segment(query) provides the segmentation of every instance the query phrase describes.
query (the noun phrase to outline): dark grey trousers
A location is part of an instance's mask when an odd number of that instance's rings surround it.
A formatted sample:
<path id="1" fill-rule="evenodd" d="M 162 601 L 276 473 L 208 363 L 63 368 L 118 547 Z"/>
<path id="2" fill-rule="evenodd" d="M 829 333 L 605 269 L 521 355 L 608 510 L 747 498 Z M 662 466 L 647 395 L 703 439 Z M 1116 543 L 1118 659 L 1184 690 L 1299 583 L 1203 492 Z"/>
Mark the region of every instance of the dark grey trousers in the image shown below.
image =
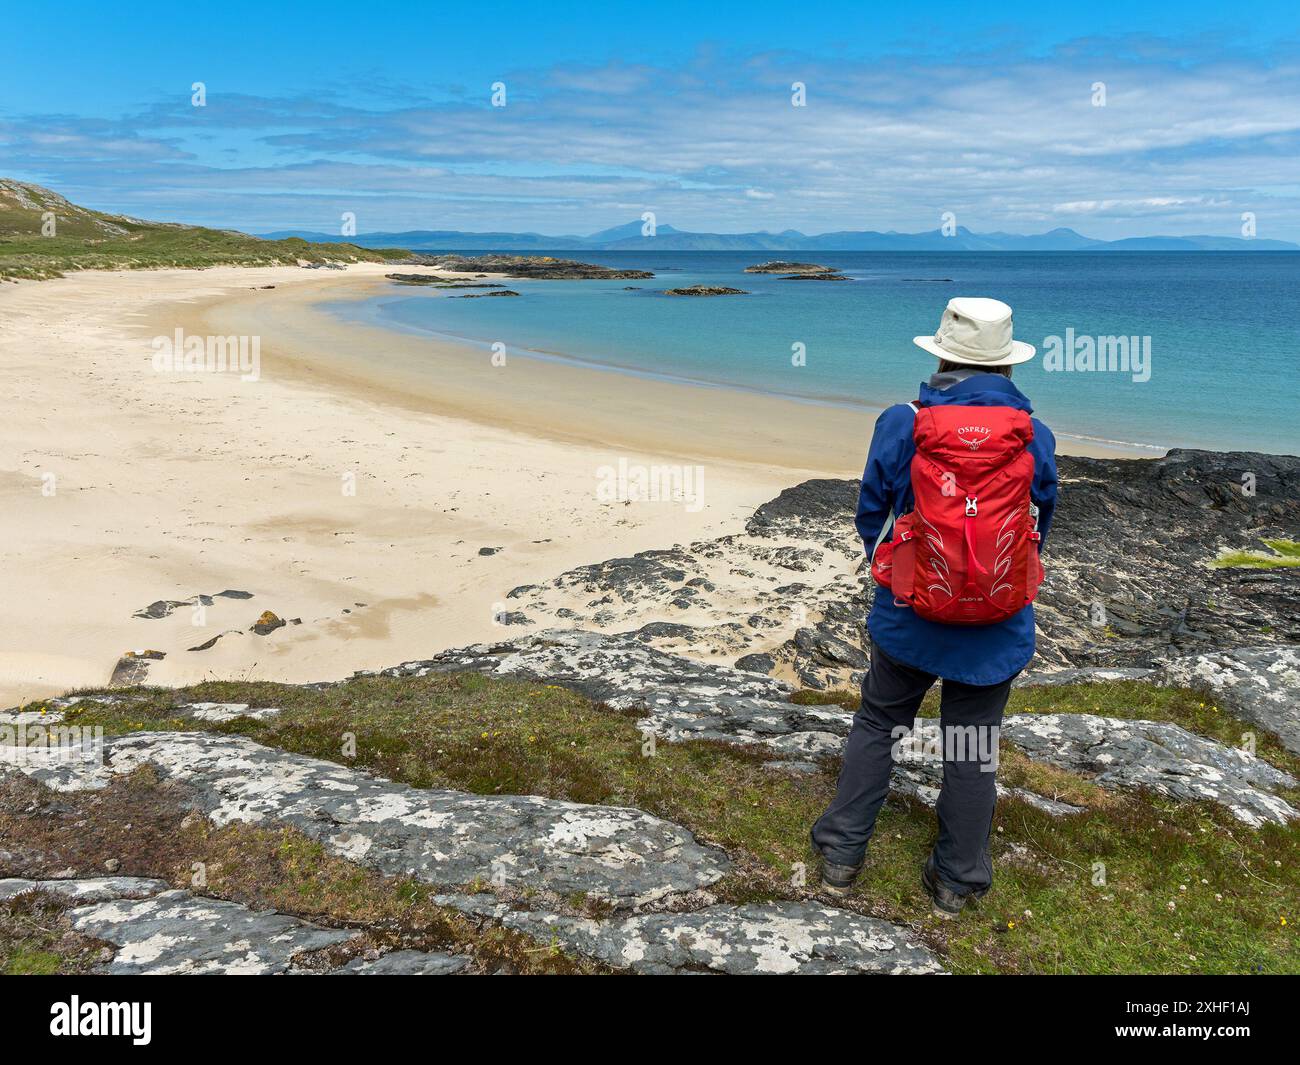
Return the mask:
<path id="1" fill-rule="evenodd" d="M 997 764 L 980 753 L 996 752 L 996 734 L 988 731 L 1000 726 L 1011 686 L 1011 678 L 1000 684 L 980 687 L 944 679 L 941 694 L 941 733 L 955 741 L 944 747 L 943 786 L 935 808 L 940 828 L 932 856 L 938 879 L 959 894 L 983 895 L 992 883 L 988 843 L 996 800 L 996 773 L 987 767 Z M 918 707 L 937 676 L 894 661 L 872 642 L 871 667 L 863 683 L 861 703 L 848 738 L 835 798 L 812 829 L 812 842 L 828 862 L 852 866 L 862 861 L 888 791 L 899 728 L 912 728 Z M 978 729 L 987 738 L 983 743 L 968 742 Z"/>

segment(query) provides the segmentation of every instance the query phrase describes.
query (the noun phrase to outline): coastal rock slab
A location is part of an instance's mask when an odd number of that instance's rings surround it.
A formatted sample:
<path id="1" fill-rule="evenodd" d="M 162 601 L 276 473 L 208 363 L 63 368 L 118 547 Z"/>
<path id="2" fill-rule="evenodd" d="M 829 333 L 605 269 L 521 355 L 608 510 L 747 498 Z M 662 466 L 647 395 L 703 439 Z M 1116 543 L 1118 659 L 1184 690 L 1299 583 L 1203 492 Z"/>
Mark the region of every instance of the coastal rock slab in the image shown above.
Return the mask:
<path id="1" fill-rule="evenodd" d="M 193 788 L 195 804 L 216 823 L 273 821 L 290 824 L 341 856 L 391 875 L 407 874 L 450 888 L 482 879 L 563 896 L 578 892 L 614 904 L 614 915 L 601 921 L 541 911 L 520 911 L 492 896 L 449 895 L 437 900 L 578 953 L 638 972 L 938 972 L 940 964 L 905 932 L 882 921 L 812 904 L 787 902 L 758 906 L 708 906 L 694 912 L 623 916 L 627 910 L 706 886 L 721 877 L 731 864 L 721 852 L 698 845 L 688 831 L 633 809 L 581 805 L 529 797 L 484 797 L 406 787 L 340 766 L 260 746 L 243 737 L 180 733 L 142 733 L 108 742 L 104 774 L 120 774 L 146 763 Z M 291 972 L 295 954 L 337 944 L 355 933 L 321 929 L 280 914 L 256 914 L 237 904 L 193 897 L 187 891 L 153 891 L 160 883 L 104 877 L 102 894 L 114 895 L 70 914 L 75 929 L 121 948 L 105 971 L 117 973 Z M 382 960 L 345 964 L 341 973 L 450 972 L 461 967 L 457 959 L 407 952 Z M 85 786 L 104 786 L 103 775 L 89 775 Z M 23 881 L 12 890 L 32 890 L 43 882 Z M 148 892 L 143 900 L 120 896 Z"/>
<path id="2" fill-rule="evenodd" d="M 837 705 L 797 705 L 787 701 L 792 689 L 781 681 L 752 672 L 672 655 L 642 644 L 637 633 L 603 634 L 579 630 L 550 630 L 506 643 L 477 645 L 445 652 L 428 661 L 408 663 L 381 672 L 394 676 L 465 670 L 565 685 L 611 707 L 649 712 L 637 725 L 670 741 L 707 740 L 767 746 L 782 757 L 768 764 L 771 769 L 808 772 L 811 760 L 839 754 L 852 724 L 852 713 Z M 910 773 L 895 772 L 892 785 L 897 791 L 933 805 L 942 781 L 941 767 L 917 766 Z M 1057 816 L 1078 812 L 1077 807 L 1021 789 L 1006 790 Z"/>
<path id="3" fill-rule="evenodd" d="M 96 790 L 108 786 L 113 774 L 102 760 L 101 748 L 93 745 L 89 750 L 59 746 L 40 745 L 22 746 L 0 745 L 0 777 L 7 772 L 19 771 L 55 791 Z"/>
<path id="4" fill-rule="evenodd" d="M 718 905 L 690 913 L 654 913 L 604 921 L 506 909 L 488 896 L 438 897 L 440 903 L 493 919 L 544 942 L 556 942 L 569 951 L 596 958 L 614 967 L 649 974 L 701 973 L 744 974 L 931 974 L 944 972 L 939 960 L 905 931 L 878 919 L 806 902 L 779 902 L 742 906 Z"/>
<path id="5" fill-rule="evenodd" d="M 451 975 L 462 971 L 470 964 L 467 958 L 436 952 L 426 952 L 400 949 L 373 960 L 356 958 L 334 971 L 333 975 Z"/>
<path id="6" fill-rule="evenodd" d="M 566 685 L 614 708 L 647 711 L 640 726 L 672 741 L 706 739 L 768 746 L 782 755 L 770 767 L 804 770 L 811 759 L 839 753 L 853 716 L 841 707 L 789 704 L 790 687 L 772 678 L 716 664 L 698 662 L 646 646 L 632 634 L 612 635 L 576 630 L 551 630 L 506 643 L 471 646 L 383 671 L 387 675 L 418 675 L 432 671 L 468 670 Z M 1104 787 L 1146 787 L 1175 799 L 1218 801 L 1247 824 L 1282 823 L 1300 814 L 1273 792 L 1292 778 L 1258 758 L 1161 721 L 1128 722 L 1091 715 L 1014 715 L 1003 722 L 1002 737 L 1022 748 L 1029 757 L 1090 774 Z M 940 765 L 914 761 L 894 772 L 893 789 L 932 805 L 943 780 Z M 1047 684 L 1095 680 L 1141 679 L 1149 674 L 1139 667 L 1087 667 L 1044 676 Z M 1079 812 L 1078 806 L 1022 789 L 1000 788 L 1000 794 L 1016 796 L 1057 817 Z M 922 729 L 935 723 L 919 720 Z"/>
<path id="7" fill-rule="evenodd" d="M 1047 579 L 1036 603 L 1040 662 L 1067 665 L 1153 666 L 1166 660 L 1236 647 L 1300 642 L 1300 573 L 1293 569 L 1269 574 L 1212 566 L 1225 550 L 1257 549 L 1263 537 L 1291 537 L 1300 525 L 1300 457 L 1254 453 L 1175 449 L 1159 460 L 1131 460 L 1060 457 L 1060 499 L 1045 551 Z M 1243 492 L 1243 479 L 1248 473 L 1255 490 Z M 1124 546 L 1098 554 L 1102 544 Z M 1278 578 L 1260 583 L 1259 576 Z"/>
<path id="8" fill-rule="evenodd" d="M 35 725 L 48 726 L 62 723 L 64 719 L 63 711 L 45 711 L 11 710 L 0 712 L 0 725 L 21 726 L 31 726 Z"/>
<path id="9" fill-rule="evenodd" d="M 1143 680 L 1153 677 L 1157 671 L 1153 668 L 1135 667 L 1080 667 L 1041 672 L 1035 672 L 1018 675 L 1013 681 L 1013 687 L 1048 687 L 1084 683 L 1098 683 L 1119 681 Z"/>
<path id="10" fill-rule="evenodd" d="M 253 598 L 253 594 L 245 591 L 227 589 L 214 595 L 201 594 L 186 600 L 162 600 L 156 601 L 141 609 L 134 612 L 132 616 L 143 619 L 156 620 L 168 617 L 176 610 L 184 607 L 207 606 L 213 605 L 216 597 L 244 600 Z"/>
<path id="11" fill-rule="evenodd" d="M 1215 567 L 1225 551 L 1257 549 L 1267 537 L 1293 538 L 1300 525 L 1300 458 L 1252 453 L 1222 453 L 1175 449 L 1163 458 L 1149 460 L 1058 457 L 1062 491 L 1045 554 L 1047 577 L 1034 606 L 1038 633 L 1035 669 L 1154 669 L 1169 660 L 1228 648 L 1300 644 L 1300 568 L 1271 571 Z M 841 647 L 865 647 L 863 627 L 875 591 L 853 523 L 859 485 L 854 481 L 822 478 L 794 485 L 757 509 L 742 532 L 576 568 L 520 593 L 539 628 L 565 623 L 601 630 L 635 627 L 651 615 L 688 623 L 693 633 L 679 641 L 666 632 L 653 635 L 654 647 L 680 655 L 734 660 L 745 655 L 768 655 L 771 675 L 817 690 L 852 689 L 862 668 Z M 1241 491 L 1247 472 L 1257 488 L 1250 496 Z M 1123 544 L 1123 550 L 1097 554 L 1103 544 Z"/>
<path id="12" fill-rule="evenodd" d="M 192 895 L 189 891 L 172 889 L 164 880 L 130 877 L 105 877 L 70 880 L 0 880 L 0 902 L 37 891 L 61 897 L 72 904 L 66 915 L 74 930 L 117 947 L 114 957 L 95 971 L 112 975 L 278 974 L 319 970 L 297 968 L 295 956 L 347 942 L 358 934 L 354 929 L 327 929 L 275 911 L 256 911 L 238 903 Z M 338 975 L 404 974 L 439 975 L 460 972 L 470 964 L 468 958 L 403 949 L 372 959 L 356 958 L 331 971 Z"/>
<path id="13" fill-rule="evenodd" d="M 267 720 L 282 713 L 278 708 L 266 708 L 250 709 L 249 704 L 236 704 L 201 702 L 181 706 L 176 709 L 177 716 L 213 723 L 224 723 L 243 717 L 255 720 Z"/>
<path id="14" fill-rule="evenodd" d="M 332 853 L 391 875 L 409 875 L 448 889 L 478 880 L 520 885 L 561 894 L 584 893 L 620 908 L 639 906 L 673 894 L 702 888 L 721 878 L 731 864 L 720 850 L 699 845 L 687 830 L 632 808 L 588 805 L 530 796 L 481 796 L 447 790 L 414 788 L 340 765 L 267 747 L 241 736 L 145 732 L 109 740 L 104 744 L 104 765 L 16 766 L 28 775 L 65 790 L 105 787 L 110 777 L 147 764 L 194 789 L 194 803 L 217 825 L 273 821 L 290 825 L 322 843 Z"/>
<path id="15" fill-rule="evenodd" d="M 909 796 L 926 805 L 932 807 L 937 803 L 943 782 L 942 760 L 918 759 L 897 763 L 892 771 L 890 788 L 892 793 Z M 1021 788 L 1006 786 L 999 782 L 996 786 L 998 798 L 1015 797 L 1054 817 L 1064 817 L 1083 812 L 1084 808 Z"/>
<path id="16" fill-rule="evenodd" d="M 1180 686 L 1209 687 L 1224 706 L 1238 716 L 1276 734 L 1290 751 L 1300 754 L 1300 649 L 1295 646 L 1273 646 L 1265 645 L 1232 649 L 1179 658 L 1168 663 L 1161 674 L 1163 682 Z"/>
<path id="17" fill-rule="evenodd" d="M 439 269 L 463 273 L 500 273 L 510 278 L 550 280 L 555 279 L 566 280 L 583 279 L 624 280 L 653 278 L 654 274 L 648 271 L 632 269 L 621 269 L 540 255 L 517 255 L 490 253 L 474 256 L 445 254 L 436 256 L 416 253 L 412 256 L 415 262 L 429 264 Z"/>
<path id="18" fill-rule="evenodd" d="M 6 901 L 32 891 L 41 891 L 77 902 L 103 901 L 109 899 L 131 899 L 148 897 L 169 889 L 170 885 L 161 880 L 135 877 L 115 877 L 57 880 L 0 879 L 0 901 Z"/>
<path id="19" fill-rule="evenodd" d="M 324 929 L 276 912 L 258 913 L 231 901 L 196 897 L 183 890 L 168 890 L 146 899 L 112 899 L 73 909 L 67 914 L 73 929 L 119 947 L 115 957 L 100 969 L 103 973 L 123 975 L 160 974 L 275 974 L 290 971 L 295 954 L 331 947 L 355 936 L 356 931 Z"/>
<path id="20" fill-rule="evenodd" d="M 148 649 L 125 651 L 115 665 L 109 681 L 110 686 L 119 687 L 129 687 L 142 685 L 146 682 L 150 663 L 165 658 L 165 652 Z"/>
<path id="21" fill-rule="evenodd" d="M 1028 756 L 1070 770 L 1094 774 L 1096 783 L 1110 788 L 1145 788 L 1178 800 L 1219 802 L 1240 820 L 1255 827 L 1267 822 L 1282 824 L 1299 817 L 1300 813 L 1272 790 L 1296 786 L 1296 779 L 1253 755 L 1199 736 L 1173 723 L 1139 720 L 1131 721 L 1085 714 L 1047 714 L 1039 715 L 1012 715 L 1003 721 L 1002 736 L 1022 749 Z"/>
<path id="22" fill-rule="evenodd" d="M 604 634 L 581 630 L 548 630 L 507 643 L 483 644 L 445 651 L 429 660 L 407 663 L 381 672 L 389 676 L 423 675 L 432 672 L 469 671 L 563 685 L 614 708 L 646 711 L 643 726 L 668 739 L 714 739 L 770 745 L 780 750 L 806 752 L 827 750 L 826 735 L 847 736 L 852 716 L 838 706 L 801 706 L 788 702 L 792 688 L 780 680 L 718 664 L 700 662 L 652 649 L 631 634 Z"/>

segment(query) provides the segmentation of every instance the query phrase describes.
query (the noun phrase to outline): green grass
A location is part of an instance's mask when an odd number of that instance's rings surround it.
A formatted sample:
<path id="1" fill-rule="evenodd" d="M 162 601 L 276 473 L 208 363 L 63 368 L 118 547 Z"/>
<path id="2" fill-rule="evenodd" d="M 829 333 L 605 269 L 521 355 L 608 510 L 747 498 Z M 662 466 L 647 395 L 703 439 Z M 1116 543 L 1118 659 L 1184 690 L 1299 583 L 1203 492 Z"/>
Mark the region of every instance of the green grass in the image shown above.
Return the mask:
<path id="1" fill-rule="evenodd" d="M 43 975 L 85 973 L 97 960 L 102 944 L 74 932 L 60 920 L 68 901 L 41 894 L 30 894 L 0 903 L 0 975 Z"/>
<path id="2" fill-rule="evenodd" d="M 246 266 L 292 265 L 301 260 L 312 262 L 380 262 L 404 259 L 409 253 L 398 249 L 375 250 L 344 244 L 314 244 L 295 238 L 267 242 L 248 235 L 203 229 L 157 229 L 134 225 L 130 237 L 101 241 L 70 237 L 0 238 L 0 278 L 38 280 L 58 277 L 72 271 L 174 268 L 202 268 L 225 265 Z"/>
<path id="3" fill-rule="evenodd" d="M 1287 539 L 1267 539 L 1262 541 L 1268 551 L 1249 551 L 1239 550 L 1223 552 L 1212 564 L 1214 568 L 1242 568 L 1265 569 L 1291 568 L 1300 566 L 1300 542 Z"/>
<path id="4" fill-rule="evenodd" d="M 65 963 L 64 956 L 54 952 L 23 946 L 15 949 L 13 953 L 6 956 L 0 968 L 0 975 L 52 975 L 60 972 Z"/>
<path id="5" fill-rule="evenodd" d="M 1300 972 L 1295 900 L 1300 897 L 1300 825 L 1247 828 L 1215 804 L 1180 804 L 1155 796 L 1108 792 L 1076 775 L 1034 763 L 1006 747 L 1002 779 L 1084 805 L 1083 815 L 1054 819 L 1015 799 L 999 803 L 992 844 L 996 873 L 995 890 L 952 927 L 932 919 L 916 879 L 935 832 L 932 811 L 911 802 L 891 800 L 881 816 L 868 867 L 848 906 L 913 927 L 959 972 Z M 711 743 L 658 744 L 653 757 L 644 756 L 635 716 L 614 712 L 560 688 L 459 674 L 400 679 L 370 677 L 322 690 L 263 683 L 207 683 L 179 692 L 147 688 L 131 694 L 131 705 L 74 709 L 72 721 L 117 732 L 149 728 L 193 728 L 169 712 L 176 701 L 242 702 L 283 708 L 283 715 L 266 723 L 242 719 L 214 729 L 244 734 L 274 746 L 366 768 L 418 786 L 446 786 L 483 794 L 530 793 L 584 802 L 634 805 L 682 824 L 731 853 L 739 869 L 718 887 L 723 899 L 805 898 L 809 891 L 791 882 L 796 863 L 806 863 L 809 885 L 817 881 L 807 842 L 807 829 L 833 794 L 837 765 L 800 778 L 762 769 L 767 753 Z M 1016 690 L 1009 712 L 1094 712 L 1116 717 L 1164 719 L 1232 743 L 1249 729 L 1199 694 L 1132 682 Z M 1260 733 L 1260 754 L 1295 771 L 1296 759 Z M 342 754 L 347 733 L 355 735 L 356 759 Z M 1096 862 L 1105 866 L 1105 884 L 1093 884 Z M 800 697 L 800 701 L 835 701 L 834 694 Z"/>

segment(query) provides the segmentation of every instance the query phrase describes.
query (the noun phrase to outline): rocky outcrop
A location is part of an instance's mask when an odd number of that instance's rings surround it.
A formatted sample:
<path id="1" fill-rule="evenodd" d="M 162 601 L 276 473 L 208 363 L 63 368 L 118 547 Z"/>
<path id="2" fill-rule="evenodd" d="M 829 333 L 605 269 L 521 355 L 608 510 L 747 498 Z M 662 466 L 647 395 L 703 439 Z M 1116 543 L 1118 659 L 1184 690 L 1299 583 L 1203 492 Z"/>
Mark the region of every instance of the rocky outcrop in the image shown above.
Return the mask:
<path id="1" fill-rule="evenodd" d="M 356 958 L 334 971 L 332 975 L 450 975 L 463 971 L 469 964 L 467 959 L 438 952 L 427 952 L 411 950 L 400 950 L 391 952 L 372 960 L 360 957 Z"/>
<path id="2" fill-rule="evenodd" d="M 212 606 L 216 598 L 225 598 L 241 600 L 251 599 L 253 595 L 249 592 L 229 589 L 212 595 L 202 594 L 187 600 L 161 600 L 153 602 L 146 607 L 134 612 L 132 616 L 139 618 L 153 620 L 165 618 L 178 609 L 197 605 Z"/>
<path id="3" fill-rule="evenodd" d="M 281 714 L 280 709 L 268 707 L 253 709 L 247 704 L 236 704 L 205 702 L 200 702 L 177 707 L 175 713 L 180 717 L 207 723 L 225 723 L 243 717 L 253 720 L 267 720 Z"/>
<path id="4" fill-rule="evenodd" d="M 789 261 L 775 260 L 751 266 L 745 268 L 745 272 L 760 274 L 823 274 L 839 272 L 834 268 L 818 264 Z"/>
<path id="5" fill-rule="evenodd" d="M 1176 685 L 1207 687 L 1235 715 L 1277 735 L 1290 751 L 1300 754 L 1300 648 L 1293 646 L 1266 645 L 1237 648 L 1175 659 L 1165 665 L 1161 677 L 1164 682 Z"/>
<path id="6" fill-rule="evenodd" d="M 302 957 L 358 938 L 355 930 L 323 928 L 277 912 L 252 910 L 238 903 L 193 895 L 187 890 L 172 890 L 164 881 L 125 876 L 76 880 L 0 880 L 0 902 L 38 891 L 79 904 L 66 912 L 73 930 L 115 947 L 112 959 L 97 967 L 96 972 L 113 975 L 222 975 L 330 972 L 340 975 L 397 973 L 428 975 L 457 973 L 467 967 L 469 959 L 446 954 L 404 950 L 372 958 L 357 956 L 339 967 L 302 966 Z"/>
<path id="7" fill-rule="evenodd" d="M 1101 683 L 1118 681 L 1147 680 L 1155 677 L 1156 669 L 1141 667 L 1079 667 L 1044 671 L 1031 668 L 1029 672 L 1018 675 L 1013 681 L 1013 687 L 1054 687 L 1084 683 Z"/>
<path id="8" fill-rule="evenodd" d="M 282 974 L 292 970 L 295 956 L 341 944 L 355 936 L 354 931 L 321 928 L 276 912 L 255 912 L 234 902 L 193 896 L 187 891 L 175 890 L 136 900 L 107 900 L 71 910 L 67 916 L 73 928 L 84 935 L 109 942 L 118 948 L 114 958 L 101 968 L 110 975 L 219 974 Z"/>
<path id="9" fill-rule="evenodd" d="M 613 708 L 645 712 L 638 726 L 670 741 L 702 739 L 768 747 L 776 752 L 773 767 L 798 769 L 809 760 L 840 753 L 853 716 L 838 705 L 797 705 L 789 701 L 791 687 L 771 678 L 727 666 L 699 662 L 648 647 L 633 634 L 609 635 L 580 631 L 550 630 L 508 642 L 462 648 L 381 672 L 390 676 L 419 676 L 432 672 L 469 670 L 497 676 L 561 684 Z M 1297 782 L 1259 758 L 1165 722 L 1129 721 L 1084 714 L 1065 715 L 1015 715 L 1005 720 L 1001 736 L 1032 758 L 1090 775 L 1101 786 L 1114 789 L 1147 788 L 1181 801 L 1216 801 L 1247 824 L 1284 823 L 1300 814 L 1273 792 Z M 893 789 L 932 805 L 942 784 L 942 763 L 919 760 L 897 767 Z M 1016 796 L 1057 817 L 1077 812 L 1077 807 L 1021 789 L 1001 788 L 1000 794 Z M 918 734 L 923 737 L 936 723 L 918 718 Z"/>
<path id="10" fill-rule="evenodd" d="M 240 736 L 144 732 L 105 741 L 103 761 L 25 758 L 18 767 L 29 776 L 61 791 L 104 787 L 111 778 L 146 764 L 193 789 L 194 803 L 214 824 L 278 822 L 290 825 L 322 843 L 330 853 L 365 864 L 388 875 L 409 875 L 446 889 L 480 881 L 522 885 L 563 895 L 578 891 L 618 908 L 637 907 L 670 895 L 696 890 L 717 881 L 731 866 L 723 852 L 697 844 L 688 831 L 635 809 L 592 806 L 528 796 L 481 796 L 446 790 L 413 788 L 339 765 L 266 747 Z"/>
<path id="11" fill-rule="evenodd" d="M 709 739 L 764 744 L 785 753 L 807 754 L 837 749 L 852 716 L 837 706 L 799 706 L 789 702 L 790 686 L 774 679 L 715 664 L 697 662 L 651 648 L 633 635 L 609 635 L 573 630 L 550 630 L 507 643 L 475 645 L 443 652 L 428 660 L 407 663 L 380 672 L 388 676 L 416 676 L 434 672 L 470 671 L 564 685 L 617 709 L 643 710 L 647 715 L 640 726 L 670 740 Z"/>
<path id="12" fill-rule="evenodd" d="M 267 720 L 280 714 L 281 710 L 273 707 L 251 708 L 249 704 L 237 703 L 198 702 L 173 706 L 170 712 L 176 718 L 206 723 L 225 723 L 244 717 L 254 720 Z M 56 725 L 65 722 L 65 710 L 83 701 L 81 697 L 48 700 L 49 709 L 38 711 L 20 711 L 12 710 L 0 712 L 0 727 L 7 725 Z M 109 706 L 118 704 L 121 700 L 116 696 L 96 695 L 91 701 L 97 704 Z"/>
<path id="13" fill-rule="evenodd" d="M 498 289 L 503 287 L 500 283 L 477 281 L 467 278 L 430 274 L 391 273 L 385 275 L 386 279 L 402 285 L 415 286 L 487 289 Z"/>
<path id="14" fill-rule="evenodd" d="M 557 942 L 568 951 L 596 958 L 612 966 L 645 974 L 712 973 L 737 974 L 930 974 L 943 972 L 938 960 L 909 934 L 881 920 L 806 902 L 781 902 L 743 906 L 715 906 L 691 913 L 656 913 L 605 921 L 507 909 L 488 896 L 468 897 L 439 897 L 436 901 L 482 916 L 491 916 L 508 927 L 547 942 Z"/>
<path id="15" fill-rule="evenodd" d="M 1300 812 L 1271 791 L 1297 786 L 1295 778 L 1253 755 L 1207 739 L 1171 723 L 1110 718 L 1083 714 L 1012 715 L 1004 721 L 1002 735 L 1032 758 L 1091 775 L 1100 786 L 1115 788 L 1144 788 L 1181 801 L 1212 801 L 1222 804 L 1238 819 L 1254 827 L 1267 822 L 1282 824 L 1300 817 Z"/>
<path id="16" fill-rule="evenodd" d="M 1060 459 L 1061 499 L 1045 555 L 1048 577 L 1036 607 L 1040 636 L 1039 662 L 1066 665 L 1150 666 L 1173 658 L 1245 646 L 1300 642 L 1300 572 L 1213 568 L 1222 551 L 1254 548 L 1262 538 L 1291 536 L 1300 525 L 1300 457 L 1176 450 L 1157 460 Z"/>
<path id="17" fill-rule="evenodd" d="M 698 844 L 686 830 L 634 809 L 584 805 L 527 796 L 487 796 L 412 788 L 342 766 L 258 745 L 242 737 L 183 733 L 141 733 L 107 741 L 103 763 L 56 761 L 6 766 L 62 790 L 97 788 L 145 763 L 192 790 L 192 803 L 215 823 L 284 823 L 319 841 L 332 853 L 388 875 L 411 876 L 446 889 L 489 883 L 505 896 L 452 890 L 434 901 L 496 922 L 540 940 L 636 972 L 937 972 L 940 963 L 905 931 L 854 913 L 795 902 L 722 907 L 704 891 L 732 867 L 722 851 Z M 285 915 L 254 913 L 239 905 L 161 889 L 160 882 L 109 878 L 55 890 L 90 905 L 71 912 L 74 929 L 120 947 L 107 972 L 293 972 L 297 955 L 344 943 L 353 933 L 319 928 Z M 449 959 L 396 957 L 342 967 L 338 972 L 445 971 Z M 607 905 L 612 915 L 601 920 L 573 917 L 554 902 L 578 895 Z M 0 882 L 0 900 L 52 882 Z M 645 907 L 668 907 L 672 913 L 643 913 Z"/>
<path id="18" fill-rule="evenodd" d="M 748 294 L 745 291 L 725 286 L 714 286 L 699 284 L 691 286 L 667 289 L 663 293 L 670 296 L 703 297 Z"/>
<path id="19" fill-rule="evenodd" d="M 165 881 L 147 878 L 116 876 L 95 878 L 48 880 L 41 881 L 17 878 L 0 879 L 0 902 L 12 900 L 26 893 L 38 890 L 75 903 L 85 903 L 116 899 L 138 899 L 155 895 L 170 888 Z"/>
<path id="20" fill-rule="evenodd" d="M 1174 659 L 1244 647 L 1294 645 L 1300 640 L 1300 569 L 1218 568 L 1223 551 L 1252 547 L 1265 538 L 1289 538 L 1300 525 L 1300 458 L 1257 454 L 1175 451 L 1159 460 L 1058 459 L 1062 483 L 1059 507 L 1045 553 L 1047 577 L 1037 601 L 1038 647 L 1033 677 L 1062 669 L 1153 670 Z M 770 656 L 772 674 L 804 688 L 854 688 L 862 671 L 855 658 L 828 649 L 865 646 L 864 622 L 875 590 L 853 524 L 858 488 L 854 481 L 815 479 L 793 487 L 757 509 L 742 532 L 571 570 L 521 595 L 527 615 L 543 628 L 556 622 L 606 630 L 664 616 L 690 627 L 690 639 L 663 636 L 652 640 L 659 648 L 696 657 Z"/>
<path id="21" fill-rule="evenodd" d="M 648 271 L 631 269 L 619 269 L 571 260 L 557 259 L 547 256 L 486 254 L 477 256 L 448 255 L 434 256 L 420 256 L 421 261 L 425 261 L 440 269 L 466 273 L 480 272 L 501 274 L 509 278 L 532 279 L 560 279 L 565 280 L 584 279 L 625 280 L 653 278 L 654 274 Z"/>
<path id="22" fill-rule="evenodd" d="M 124 652 L 115 665 L 109 680 L 110 686 L 121 687 L 142 685 L 147 681 L 149 665 L 152 661 L 158 661 L 166 658 L 166 652 L 148 649 L 139 649 Z"/>
<path id="23" fill-rule="evenodd" d="M 250 631 L 258 635 L 265 636 L 279 628 L 283 627 L 288 623 L 273 612 L 268 610 L 262 613 L 251 627 Z"/>

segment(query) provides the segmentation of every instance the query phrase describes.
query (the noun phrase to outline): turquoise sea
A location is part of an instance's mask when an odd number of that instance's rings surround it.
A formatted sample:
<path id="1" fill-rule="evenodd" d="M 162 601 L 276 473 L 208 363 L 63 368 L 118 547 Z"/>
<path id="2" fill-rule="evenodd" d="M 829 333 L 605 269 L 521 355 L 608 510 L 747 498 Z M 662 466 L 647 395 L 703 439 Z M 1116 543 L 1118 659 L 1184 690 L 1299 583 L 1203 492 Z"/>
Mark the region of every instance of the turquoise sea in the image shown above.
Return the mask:
<path id="1" fill-rule="evenodd" d="M 456 299 L 440 291 L 403 288 L 367 301 L 331 305 L 335 313 L 400 329 L 507 345 L 512 352 L 571 359 L 614 370 L 777 394 L 809 402 L 881 407 L 912 398 L 935 362 L 910 343 L 913 336 L 933 332 L 946 301 L 954 295 L 992 296 L 1014 307 L 1016 336 L 1040 348 L 1039 358 L 1016 369 L 1013 378 L 1056 432 L 1102 441 L 1158 447 L 1181 446 L 1300 453 L 1300 253 L 760 253 L 648 252 L 554 252 L 555 256 L 656 272 L 653 281 L 510 281 L 522 298 Z M 1049 371 L 1042 360 L 1045 344 L 1068 338 L 1123 337 L 1150 353 L 1147 380 L 1142 372 Z M 792 281 L 743 271 L 768 257 L 813 261 L 838 268 L 853 278 L 847 282 Z M 751 294 L 711 298 L 666 298 L 661 290 L 696 284 L 727 285 Z M 791 365 L 797 345 L 803 345 L 806 365 Z"/>

